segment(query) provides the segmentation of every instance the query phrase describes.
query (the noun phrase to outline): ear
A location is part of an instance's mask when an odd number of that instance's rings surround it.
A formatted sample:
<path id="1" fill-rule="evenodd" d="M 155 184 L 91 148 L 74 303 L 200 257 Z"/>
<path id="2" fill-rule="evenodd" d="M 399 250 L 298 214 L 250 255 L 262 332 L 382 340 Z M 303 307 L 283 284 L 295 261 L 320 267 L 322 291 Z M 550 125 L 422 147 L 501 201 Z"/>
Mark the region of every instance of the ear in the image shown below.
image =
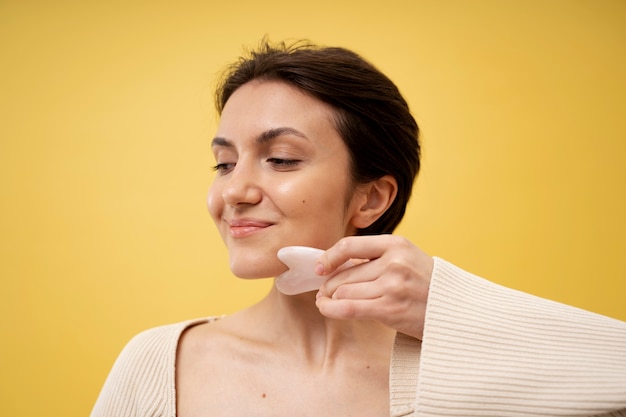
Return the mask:
<path id="1" fill-rule="evenodd" d="M 354 227 L 361 229 L 368 227 L 376 221 L 379 217 L 383 215 L 393 202 L 396 196 L 398 187 L 396 179 L 390 175 L 386 175 L 378 179 L 367 183 L 358 185 L 353 202 L 356 206 L 354 208 L 351 223 Z"/>

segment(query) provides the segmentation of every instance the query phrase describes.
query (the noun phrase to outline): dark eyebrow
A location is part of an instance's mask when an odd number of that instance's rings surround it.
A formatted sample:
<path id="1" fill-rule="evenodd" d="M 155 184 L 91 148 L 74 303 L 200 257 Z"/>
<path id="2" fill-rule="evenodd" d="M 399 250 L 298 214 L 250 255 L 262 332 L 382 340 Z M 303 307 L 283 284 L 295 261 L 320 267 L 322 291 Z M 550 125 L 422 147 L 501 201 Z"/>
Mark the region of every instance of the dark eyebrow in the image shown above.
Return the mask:
<path id="1" fill-rule="evenodd" d="M 303 138 L 308 139 L 305 134 L 295 129 L 288 127 L 280 127 L 267 130 L 261 133 L 255 140 L 258 144 L 263 144 L 268 142 L 277 137 L 284 135 L 291 135 Z M 211 146 L 214 147 L 215 146 L 232 147 L 234 146 L 231 141 L 223 137 L 215 137 L 212 141 Z"/>
<path id="2" fill-rule="evenodd" d="M 212 140 L 211 145 L 211 147 L 219 146 L 228 147 L 233 147 L 233 144 L 225 138 L 221 137 L 216 137 Z"/>
<path id="3" fill-rule="evenodd" d="M 307 136 L 303 133 L 295 129 L 288 127 L 278 127 L 265 131 L 260 135 L 256 138 L 256 142 L 260 144 L 266 143 L 277 137 L 284 135 L 291 135 L 307 139 Z"/>

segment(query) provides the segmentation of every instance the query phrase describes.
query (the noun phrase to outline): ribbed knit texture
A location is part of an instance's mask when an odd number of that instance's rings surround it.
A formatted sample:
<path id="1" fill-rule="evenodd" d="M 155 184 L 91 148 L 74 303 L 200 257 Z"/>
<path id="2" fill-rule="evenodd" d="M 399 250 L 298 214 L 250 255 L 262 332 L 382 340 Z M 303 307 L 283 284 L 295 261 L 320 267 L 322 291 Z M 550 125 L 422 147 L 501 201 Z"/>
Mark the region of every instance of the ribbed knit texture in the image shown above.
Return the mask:
<path id="1" fill-rule="evenodd" d="M 106 381 L 98 399 L 91 413 L 91 417 L 176 417 L 175 365 L 178 342 L 183 331 L 193 325 L 207 321 L 212 319 L 198 319 L 155 328 L 142 332 L 133 338 L 124 348 L 114 365 Z"/>
<path id="2" fill-rule="evenodd" d="M 502 287 L 468 273 L 436 257 L 429 296 L 423 342 L 402 334 L 397 334 L 393 349 L 390 370 L 390 404 L 392 417 L 461 416 L 579 416 L 626 417 L 626 323 Z M 107 379 L 90 417 L 176 417 L 175 365 L 177 345 L 182 332 L 192 325 L 205 322 L 211 319 L 196 320 L 155 328 L 138 334 L 122 351 Z"/>
<path id="3" fill-rule="evenodd" d="M 421 341 L 397 332 L 393 348 L 389 382 L 390 384 L 390 397 L 391 417 L 398 417 L 412 415 L 415 409 L 415 404 L 418 378 L 419 374 L 420 352 Z"/>
<path id="4" fill-rule="evenodd" d="M 626 323 L 496 285 L 466 272 L 440 259 L 436 259 L 429 296 L 417 391 L 417 416 L 589 416 L 622 409 L 617 415 L 626 415 Z M 400 356 L 414 357 L 414 353 L 403 351 Z"/>

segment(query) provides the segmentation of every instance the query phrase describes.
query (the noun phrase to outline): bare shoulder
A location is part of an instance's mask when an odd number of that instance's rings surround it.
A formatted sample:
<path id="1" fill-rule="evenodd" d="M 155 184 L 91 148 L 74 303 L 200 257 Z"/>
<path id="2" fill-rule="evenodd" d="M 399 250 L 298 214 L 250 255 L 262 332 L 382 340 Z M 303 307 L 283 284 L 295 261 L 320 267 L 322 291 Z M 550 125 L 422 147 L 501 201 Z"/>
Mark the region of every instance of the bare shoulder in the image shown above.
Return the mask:
<path id="1" fill-rule="evenodd" d="M 219 376 L 226 376 L 232 372 L 233 363 L 244 365 L 247 360 L 252 360 L 255 350 L 255 343 L 251 341 L 245 320 L 240 320 L 238 314 L 231 316 L 224 317 L 187 328 L 182 334 L 179 341 L 177 351 L 176 381 L 180 392 L 190 387 L 204 385 L 206 389 Z"/>
<path id="2" fill-rule="evenodd" d="M 176 382 L 177 416 L 207 416 L 238 415 L 238 406 L 246 410 L 251 406 L 243 402 L 250 383 L 249 375 L 255 373 L 255 346 L 245 334 L 245 328 L 230 317 L 190 327 L 181 336 L 177 351 Z"/>
<path id="3" fill-rule="evenodd" d="M 188 327 L 181 335 L 178 343 L 177 356 L 177 360 L 179 369 L 184 370 L 183 366 L 188 362 L 190 362 L 197 366 L 200 360 L 205 363 L 207 359 L 218 360 L 224 359 L 223 354 L 232 351 L 245 336 L 240 327 L 236 318 L 228 316 L 215 319 Z"/>

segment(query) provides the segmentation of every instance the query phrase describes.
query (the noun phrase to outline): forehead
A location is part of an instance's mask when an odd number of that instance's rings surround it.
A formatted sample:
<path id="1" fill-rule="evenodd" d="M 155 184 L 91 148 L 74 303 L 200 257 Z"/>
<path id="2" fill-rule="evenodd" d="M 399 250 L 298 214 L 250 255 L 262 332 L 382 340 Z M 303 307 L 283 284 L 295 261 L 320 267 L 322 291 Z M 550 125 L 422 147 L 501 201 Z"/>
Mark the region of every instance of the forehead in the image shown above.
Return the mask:
<path id="1" fill-rule="evenodd" d="M 323 128 L 336 130 L 335 125 L 335 111 L 332 107 L 313 96 L 291 85 L 281 81 L 269 81 L 253 80 L 243 85 L 234 92 L 227 101 L 222 112 L 218 129 L 218 135 L 222 136 L 232 130 L 242 131 L 251 129 L 258 130 L 265 130 L 275 128 L 279 126 L 293 128 L 306 133 L 307 129 Z"/>

